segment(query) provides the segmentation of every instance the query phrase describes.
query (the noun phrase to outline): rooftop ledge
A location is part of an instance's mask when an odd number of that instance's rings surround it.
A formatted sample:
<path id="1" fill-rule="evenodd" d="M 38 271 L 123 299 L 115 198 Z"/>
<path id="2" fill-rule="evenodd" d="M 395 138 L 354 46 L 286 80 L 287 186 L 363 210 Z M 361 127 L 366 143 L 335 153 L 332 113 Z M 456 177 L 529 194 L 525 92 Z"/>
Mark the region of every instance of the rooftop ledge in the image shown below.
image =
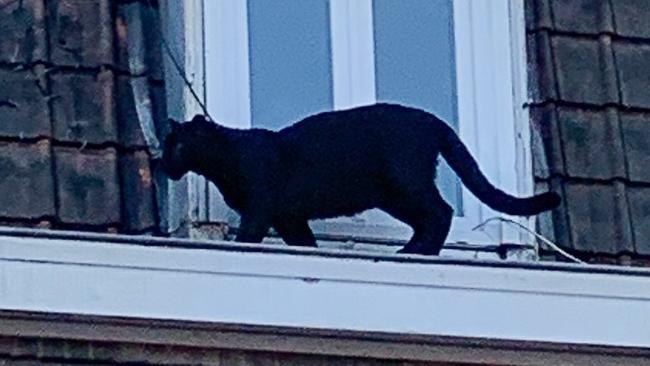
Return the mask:
<path id="1" fill-rule="evenodd" d="M 0 311 L 14 311 L 231 324 L 419 336 L 437 336 L 601 346 L 650 348 L 650 270 L 620 267 L 500 261 L 483 261 L 398 255 L 377 255 L 354 252 L 145 237 L 57 232 L 3 228 L 0 232 Z"/>

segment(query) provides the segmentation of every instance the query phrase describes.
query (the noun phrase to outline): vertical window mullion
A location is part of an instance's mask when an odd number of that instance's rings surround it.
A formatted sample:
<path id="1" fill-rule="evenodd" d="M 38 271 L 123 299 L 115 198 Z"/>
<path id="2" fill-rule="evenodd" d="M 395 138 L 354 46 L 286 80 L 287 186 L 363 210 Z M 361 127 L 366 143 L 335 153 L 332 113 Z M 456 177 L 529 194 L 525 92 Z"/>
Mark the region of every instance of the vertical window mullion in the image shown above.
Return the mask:
<path id="1" fill-rule="evenodd" d="M 333 91 L 335 109 L 343 109 L 361 105 L 374 103 L 376 99 L 375 95 L 374 38 L 371 0 L 330 0 L 330 22 L 331 36 Z"/>

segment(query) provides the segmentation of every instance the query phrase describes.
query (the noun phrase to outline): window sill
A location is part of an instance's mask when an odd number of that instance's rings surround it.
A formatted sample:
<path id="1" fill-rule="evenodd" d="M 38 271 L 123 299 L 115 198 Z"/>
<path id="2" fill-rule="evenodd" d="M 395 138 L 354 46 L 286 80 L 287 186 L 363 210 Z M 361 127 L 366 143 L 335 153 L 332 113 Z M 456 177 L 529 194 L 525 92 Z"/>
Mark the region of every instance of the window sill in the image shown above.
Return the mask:
<path id="1" fill-rule="evenodd" d="M 445 336 L 615 346 L 648 347 L 650 335 L 642 325 L 650 322 L 647 309 L 650 302 L 650 271 L 615 267 L 472 260 L 372 254 L 367 253 L 216 242 L 8 229 L 2 229 L 0 239 L 0 309 L 25 311 L 273 326 L 284 327 Z"/>

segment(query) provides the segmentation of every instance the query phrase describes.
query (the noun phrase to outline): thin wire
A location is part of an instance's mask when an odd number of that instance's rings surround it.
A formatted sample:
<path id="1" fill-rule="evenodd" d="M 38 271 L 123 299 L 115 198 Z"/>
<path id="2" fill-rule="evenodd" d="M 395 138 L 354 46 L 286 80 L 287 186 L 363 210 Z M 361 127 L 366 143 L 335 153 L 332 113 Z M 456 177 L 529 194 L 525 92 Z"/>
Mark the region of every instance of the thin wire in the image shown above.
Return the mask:
<path id="1" fill-rule="evenodd" d="M 156 27 L 159 36 L 163 45 L 165 52 L 172 62 L 176 70 L 179 75 L 183 80 L 186 87 L 188 88 L 196 102 L 197 102 L 203 111 L 204 115 L 207 116 L 210 121 L 215 121 L 210 115 L 205 104 L 203 103 L 198 95 L 194 89 L 192 84 L 189 80 L 183 67 L 174 55 L 172 50 L 162 30 L 161 21 Z M 155 9 L 156 7 L 153 0 L 147 0 L 147 2 L 152 9 Z"/>
<path id="2" fill-rule="evenodd" d="M 587 263 L 570 254 L 559 247 L 559 246 L 543 236 L 521 224 L 520 223 L 510 219 L 502 217 L 493 217 L 484 221 L 472 229 L 473 231 L 479 229 L 487 224 L 492 221 L 499 221 L 507 223 L 514 225 L 523 230 L 533 235 L 538 239 L 542 241 L 549 246 L 566 258 L 571 260 L 577 263 L 583 264 L 587 264 Z"/>

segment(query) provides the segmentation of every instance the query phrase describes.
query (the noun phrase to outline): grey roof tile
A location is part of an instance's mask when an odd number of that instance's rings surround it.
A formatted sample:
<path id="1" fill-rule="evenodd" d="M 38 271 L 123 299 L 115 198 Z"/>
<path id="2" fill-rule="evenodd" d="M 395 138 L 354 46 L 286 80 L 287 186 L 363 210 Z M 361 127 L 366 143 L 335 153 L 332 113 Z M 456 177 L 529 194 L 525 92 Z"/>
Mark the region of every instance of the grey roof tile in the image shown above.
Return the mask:
<path id="1" fill-rule="evenodd" d="M 554 51 L 560 98 L 565 101 L 579 103 L 584 103 L 600 105 L 619 102 L 618 90 L 616 88 L 613 60 L 608 42 L 601 37 L 601 43 L 597 40 L 576 38 L 565 36 L 553 36 L 552 41 Z"/>
<path id="2" fill-rule="evenodd" d="M 643 255 L 650 255 L 650 188 L 646 187 L 640 187 L 636 188 L 627 188 L 633 230 L 635 239 L 635 248 L 637 253 Z"/>
<path id="3" fill-rule="evenodd" d="M 140 126 L 133 93 L 130 82 L 131 78 L 127 76 L 117 76 L 117 120 L 120 139 L 122 144 L 127 147 L 143 147 L 147 146 Z"/>
<path id="4" fill-rule="evenodd" d="M 0 9 L 0 58 L 0 62 L 13 63 L 29 63 L 37 61 L 47 61 L 47 42 L 45 28 L 45 12 L 43 0 L 26 0 L 24 1 L 4 2 Z"/>
<path id="5" fill-rule="evenodd" d="M 117 64 L 120 69 L 127 70 L 133 75 L 138 76 L 146 75 L 155 80 L 160 81 L 164 81 L 164 77 L 162 53 L 162 47 L 158 33 L 159 25 L 156 10 L 139 2 L 135 2 L 130 4 L 119 6 L 116 15 L 116 52 Z M 136 35 L 138 31 L 137 27 L 141 27 L 140 31 L 144 45 L 143 49 L 135 48 L 134 44 L 128 44 L 133 41 L 134 31 Z M 133 64 L 134 69 L 130 67 L 130 61 L 133 62 L 133 59 L 129 60 L 129 52 L 140 52 L 142 56 L 142 64 Z M 140 15 L 134 17 L 142 23 L 128 24 L 129 15 L 135 14 Z"/>
<path id="6" fill-rule="evenodd" d="M 616 42 L 613 46 L 618 68 L 618 74 L 623 104 L 627 106 L 650 108 L 650 71 L 650 44 L 627 43 L 623 42 Z"/>
<path id="7" fill-rule="evenodd" d="M 540 102 L 558 99 L 556 87 L 556 78 L 554 70 L 551 42 L 547 31 L 535 33 L 527 36 L 527 56 L 528 60 L 527 67 L 529 93 L 530 99 L 534 102 Z"/>
<path id="8" fill-rule="evenodd" d="M 552 0 L 552 14 L 554 22 L 554 29 L 562 31 L 595 34 L 603 32 L 613 32 L 613 24 L 612 16 L 608 1 L 598 0 Z"/>
<path id="9" fill-rule="evenodd" d="M 650 113 L 639 113 L 627 112 L 621 114 L 621 125 L 626 156 L 628 168 L 628 173 L 630 181 L 650 183 Z"/>
<path id="10" fill-rule="evenodd" d="M 112 71 L 106 70 L 95 76 L 91 75 L 62 73 L 51 75 L 53 96 L 52 105 L 55 139 L 62 141 L 69 141 L 95 143 L 113 142 L 117 140 L 117 129 L 115 115 L 116 114 L 114 96 L 114 80 Z"/>
<path id="11" fill-rule="evenodd" d="M 617 33 L 623 36 L 650 38 L 650 8 L 646 0 L 615 0 L 611 1 Z"/>
<path id="12" fill-rule="evenodd" d="M 536 178 L 546 179 L 555 174 L 565 175 L 564 159 L 563 159 L 559 126 L 557 118 L 556 106 L 550 105 L 532 106 L 530 110 L 531 134 L 532 153 L 533 163 L 533 173 Z"/>
<path id="13" fill-rule="evenodd" d="M 85 0 L 83 1 L 76 1 L 72 4 L 65 1 L 47 1 L 48 11 L 51 57 L 51 61 L 57 65 L 94 67 L 104 65 L 110 65 L 114 63 L 113 46 L 114 48 L 112 9 L 111 0 Z"/>
<path id="14" fill-rule="evenodd" d="M 617 177 L 625 178 L 626 174 L 623 147 L 619 125 L 618 116 L 614 109 L 609 112 L 585 110 L 575 108 L 563 107 L 558 109 L 559 122 L 565 162 L 566 174 L 573 177 L 596 179 L 609 179 Z"/>
<path id="15" fill-rule="evenodd" d="M 572 242 L 567 217 L 566 195 L 564 193 L 564 187 L 561 178 L 554 177 L 548 180 L 536 180 L 534 185 L 535 193 L 540 193 L 550 191 L 560 194 L 562 198 L 561 204 L 555 209 L 541 213 L 536 218 L 536 222 L 537 228 L 541 234 L 555 243 L 563 247 L 570 247 Z"/>
<path id="16" fill-rule="evenodd" d="M 128 49 L 128 25 L 125 13 L 125 5 L 119 5 L 115 14 L 115 61 L 118 68 L 125 71 L 129 70 Z"/>
<path id="17" fill-rule="evenodd" d="M 165 81 L 164 72 L 163 46 L 156 30 L 160 27 L 158 19 L 158 15 L 155 9 L 150 7 L 142 7 L 142 20 L 144 29 L 146 53 L 146 60 L 148 71 L 148 76 L 157 81 Z"/>
<path id="18" fill-rule="evenodd" d="M 615 254 L 623 252 L 633 252 L 634 248 L 628 207 L 624 183 L 615 182 L 611 184 L 597 184 L 569 183 L 565 185 L 565 204 L 567 208 L 569 226 L 573 249 L 586 252 Z"/>
<path id="19" fill-rule="evenodd" d="M 126 230 L 130 232 L 138 232 L 156 227 L 153 175 L 149 166 L 149 156 L 143 151 L 138 151 L 120 157 L 121 184 L 124 213 L 124 225 Z"/>
<path id="20" fill-rule="evenodd" d="M 525 9 L 525 16 L 526 28 L 531 31 L 543 29 L 548 29 L 552 28 L 551 9 L 549 0 L 528 0 L 524 1 Z"/>
<path id="21" fill-rule="evenodd" d="M 117 153 L 112 149 L 96 150 L 55 147 L 55 156 L 59 203 L 58 216 L 62 223 L 71 224 L 94 225 L 111 225 L 120 222 L 120 191 L 117 164 Z"/>
<path id="22" fill-rule="evenodd" d="M 48 216 L 53 217 L 55 213 L 54 188 L 52 169 L 51 149 L 49 143 L 45 140 L 35 144 L 5 143 L 0 142 L 0 193 L 0 216 L 4 217 L 32 219 Z"/>
<path id="23" fill-rule="evenodd" d="M 39 67 L 32 71 L 9 71 L 0 69 L 0 112 L 2 116 L 0 124 L 0 136 L 23 137 L 28 138 L 41 137 L 48 137 L 52 134 L 47 99 L 38 84 L 43 84 L 44 78 Z"/>

